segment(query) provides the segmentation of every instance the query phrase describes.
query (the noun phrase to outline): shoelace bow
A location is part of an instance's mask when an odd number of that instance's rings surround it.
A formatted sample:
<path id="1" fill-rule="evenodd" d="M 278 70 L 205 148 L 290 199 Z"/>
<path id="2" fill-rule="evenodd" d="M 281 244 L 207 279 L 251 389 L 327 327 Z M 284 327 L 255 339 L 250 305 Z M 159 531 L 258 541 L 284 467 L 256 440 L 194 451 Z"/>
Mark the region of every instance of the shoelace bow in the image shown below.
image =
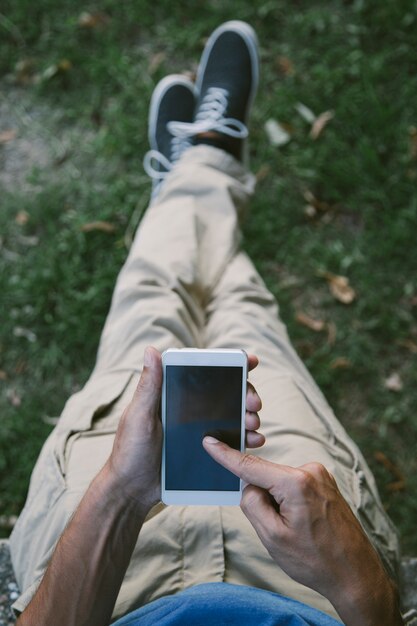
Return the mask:
<path id="1" fill-rule="evenodd" d="M 213 131 L 238 139 L 245 139 L 248 135 L 248 128 L 240 121 L 233 118 L 224 118 L 228 103 L 228 90 L 211 86 L 207 91 L 193 122 L 170 121 L 167 125 L 167 129 L 173 137 L 171 143 L 170 159 L 157 150 L 151 150 L 146 153 L 144 160 L 144 170 L 153 179 L 161 182 L 179 159 L 185 150 L 192 145 L 192 138 L 201 133 Z"/>
<path id="2" fill-rule="evenodd" d="M 190 123 L 173 121 L 169 122 L 167 126 L 168 130 L 173 136 L 180 137 L 191 137 L 201 133 L 212 131 L 219 132 L 234 138 L 243 139 L 248 136 L 248 128 L 240 121 L 233 118 L 225 118 L 224 115 L 228 105 L 228 90 L 216 87 L 211 87 L 208 90 L 200 106 L 194 121 Z"/>

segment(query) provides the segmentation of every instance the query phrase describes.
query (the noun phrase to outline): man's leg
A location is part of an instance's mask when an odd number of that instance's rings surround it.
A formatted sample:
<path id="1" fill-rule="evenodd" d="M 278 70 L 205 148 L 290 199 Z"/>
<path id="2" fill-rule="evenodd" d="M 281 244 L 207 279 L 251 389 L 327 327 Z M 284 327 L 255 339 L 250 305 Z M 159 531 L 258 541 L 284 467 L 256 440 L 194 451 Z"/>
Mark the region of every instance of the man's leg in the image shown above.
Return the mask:
<path id="1" fill-rule="evenodd" d="M 18 611 L 25 606 L 39 583 L 58 537 L 94 475 L 101 467 L 109 454 L 120 415 L 131 396 L 139 375 L 144 347 L 151 342 L 160 350 L 183 345 L 203 346 L 199 332 L 204 322 L 203 304 L 236 252 L 238 238 L 236 207 L 244 205 L 253 188 L 253 180 L 233 158 L 222 151 L 202 145 L 186 151 L 172 170 L 142 222 L 128 259 L 117 282 L 111 309 L 102 335 L 95 369 L 82 391 L 68 401 L 57 427 L 46 443 L 33 473 L 27 503 L 11 538 L 12 556 L 19 583 L 24 593 L 16 604 Z M 146 523 L 142 531 L 116 605 L 115 616 L 124 613 L 131 607 L 192 584 L 195 580 L 195 553 L 200 551 L 199 564 L 204 579 L 221 580 L 223 575 L 223 553 L 219 509 L 196 513 L 190 526 L 185 508 L 173 508 L 168 511 L 164 509 Z M 179 107 L 163 106 L 154 129 L 161 137 L 151 147 L 162 155 L 158 169 L 162 179 L 178 157 L 178 150 L 194 135 L 177 127 L 191 124 L 184 111 L 190 107 L 183 102 Z M 196 116 L 201 131 L 204 118 L 221 123 L 226 102 L 225 89 L 213 88 L 200 80 L 200 96 Z M 235 23 L 231 37 L 249 64 L 256 62 L 252 32 L 249 26 Z M 239 120 L 240 129 L 224 130 L 233 135 L 245 132 Z M 253 84 L 250 80 L 244 87 L 253 97 Z M 194 523 L 199 514 L 201 522 L 196 533 Z M 181 112 L 179 117 L 170 117 L 173 110 Z M 222 41 L 229 46 L 228 31 Z M 178 126 L 169 130 L 172 119 Z M 206 550 L 207 542 L 211 543 L 211 551 Z M 166 95 L 164 86 L 158 93 Z"/>
<path id="2" fill-rule="evenodd" d="M 398 544 L 395 530 L 382 508 L 373 477 L 360 452 L 336 418 L 309 374 L 292 348 L 284 326 L 278 316 L 278 307 L 245 253 L 238 253 L 229 265 L 217 286 L 208 307 L 208 319 L 206 331 L 206 345 L 212 348 L 242 348 L 257 355 L 261 363 L 251 374 L 251 379 L 264 403 L 261 413 L 262 432 L 266 435 L 266 445 L 253 453 L 275 462 L 295 466 L 314 461 L 323 463 L 334 476 L 342 493 L 358 517 L 371 540 L 379 552 L 388 570 L 395 576 L 398 556 Z M 291 581 L 270 559 L 253 530 L 241 512 L 231 508 L 223 508 L 222 514 L 225 542 L 225 581 L 253 585 L 281 592 L 327 611 L 326 605 L 315 593 Z"/>
<path id="3" fill-rule="evenodd" d="M 253 373 L 253 380 L 264 401 L 262 416 L 263 429 L 267 439 L 266 447 L 256 452 L 276 462 L 298 465 L 312 461 L 322 462 L 334 475 L 344 496 L 358 516 L 391 572 L 395 571 L 398 552 L 396 533 L 382 508 L 373 477 L 362 456 L 332 412 L 319 390 L 291 346 L 284 326 L 279 319 L 277 305 L 245 253 L 236 253 L 219 279 L 207 304 L 206 347 L 241 348 L 259 355 L 261 364 Z M 257 80 L 256 37 L 247 26 L 229 22 L 217 30 L 209 39 L 197 77 L 201 97 L 216 92 L 220 107 L 221 95 L 213 86 L 217 81 L 227 95 L 223 119 L 219 121 L 215 115 L 198 129 L 210 131 L 196 136 L 201 141 L 220 146 L 241 160 L 244 153 L 245 125 Z M 225 564 L 225 580 L 261 586 L 292 595 L 325 610 L 329 610 L 328 604 L 310 591 L 294 584 L 272 563 L 248 522 L 236 508 L 223 508 L 221 512 L 224 536 Z M 224 127 L 233 126 L 243 132 L 230 143 L 229 129 Z M 225 57 L 229 62 L 228 71 L 222 67 Z M 232 124 L 229 117 L 238 119 L 240 124 Z"/>
<path id="4" fill-rule="evenodd" d="M 38 586 L 57 540 L 91 480 L 104 463 L 110 451 L 120 415 L 130 400 L 141 370 L 144 348 L 151 343 L 161 351 L 169 347 L 202 346 L 201 330 L 204 320 L 202 304 L 235 253 L 238 242 L 236 205 L 244 205 L 253 188 L 253 180 L 234 159 L 222 151 L 205 146 L 196 146 L 187 151 L 170 174 L 142 222 L 127 260 L 118 279 L 99 349 L 96 367 L 83 389 L 68 401 L 58 424 L 46 443 L 33 473 L 27 502 L 11 537 L 13 563 L 23 595 L 15 605 L 22 611 Z M 208 556 L 205 571 L 209 579 L 221 580 L 223 563 L 218 509 L 211 518 L 198 511 L 204 534 L 190 532 L 184 540 L 183 534 L 188 522 L 184 508 L 174 506 L 170 511 L 162 510 L 145 524 L 119 597 L 115 615 L 121 615 L 131 607 L 187 586 L 187 561 L 191 553 L 184 554 L 184 545 L 204 547 L 212 535 L 217 544 Z"/>

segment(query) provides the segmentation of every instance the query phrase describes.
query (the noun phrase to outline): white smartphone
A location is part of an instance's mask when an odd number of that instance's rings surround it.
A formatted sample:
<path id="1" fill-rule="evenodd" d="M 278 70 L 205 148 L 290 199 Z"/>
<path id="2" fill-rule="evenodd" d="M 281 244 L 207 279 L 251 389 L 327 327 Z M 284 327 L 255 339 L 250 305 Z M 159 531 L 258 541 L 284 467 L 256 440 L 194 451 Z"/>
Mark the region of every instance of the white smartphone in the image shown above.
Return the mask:
<path id="1" fill-rule="evenodd" d="M 162 354 L 163 372 L 162 414 L 163 432 L 162 477 L 162 501 L 167 504 L 187 505 L 191 504 L 214 505 L 236 505 L 240 503 L 242 487 L 240 479 L 213 460 L 201 445 L 205 435 L 211 435 L 243 452 L 245 444 L 245 425 L 247 370 L 247 354 L 242 350 L 226 350 L 170 349 Z"/>

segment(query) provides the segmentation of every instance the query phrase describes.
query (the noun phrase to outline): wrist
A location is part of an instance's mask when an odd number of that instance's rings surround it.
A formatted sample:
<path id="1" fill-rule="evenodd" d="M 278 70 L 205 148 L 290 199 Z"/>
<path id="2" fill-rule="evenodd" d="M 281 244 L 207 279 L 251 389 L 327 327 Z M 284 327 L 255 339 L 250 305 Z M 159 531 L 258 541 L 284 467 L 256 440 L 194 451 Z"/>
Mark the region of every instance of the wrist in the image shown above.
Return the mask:
<path id="1" fill-rule="evenodd" d="M 146 493 L 141 493 L 139 488 L 133 491 L 126 480 L 118 474 L 110 460 L 104 466 L 97 477 L 101 487 L 109 500 L 109 504 L 126 512 L 142 521 L 145 519 L 153 505 L 154 504 Z"/>

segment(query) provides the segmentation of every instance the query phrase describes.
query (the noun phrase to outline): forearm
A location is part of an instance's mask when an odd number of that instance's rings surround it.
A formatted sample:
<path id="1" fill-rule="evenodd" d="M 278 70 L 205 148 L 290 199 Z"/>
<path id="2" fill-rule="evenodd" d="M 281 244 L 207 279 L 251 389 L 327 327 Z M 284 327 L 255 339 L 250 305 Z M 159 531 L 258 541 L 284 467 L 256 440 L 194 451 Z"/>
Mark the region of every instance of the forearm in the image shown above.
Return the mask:
<path id="1" fill-rule="evenodd" d="M 403 626 L 404 622 L 401 616 L 398 589 L 384 571 L 374 577 L 369 579 L 358 590 L 347 589 L 336 597 L 332 601 L 341 618 L 346 626 Z"/>
<path id="2" fill-rule="evenodd" d="M 103 626 L 109 623 L 115 602 L 141 527 L 148 511 L 132 501 L 123 497 L 118 483 L 107 464 L 91 484 L 73 517 L 58 543 L 42 582 L 36 594 L 17 622 L 18 626 L 49 626 L 56 623 L 62 626 Z"/>

